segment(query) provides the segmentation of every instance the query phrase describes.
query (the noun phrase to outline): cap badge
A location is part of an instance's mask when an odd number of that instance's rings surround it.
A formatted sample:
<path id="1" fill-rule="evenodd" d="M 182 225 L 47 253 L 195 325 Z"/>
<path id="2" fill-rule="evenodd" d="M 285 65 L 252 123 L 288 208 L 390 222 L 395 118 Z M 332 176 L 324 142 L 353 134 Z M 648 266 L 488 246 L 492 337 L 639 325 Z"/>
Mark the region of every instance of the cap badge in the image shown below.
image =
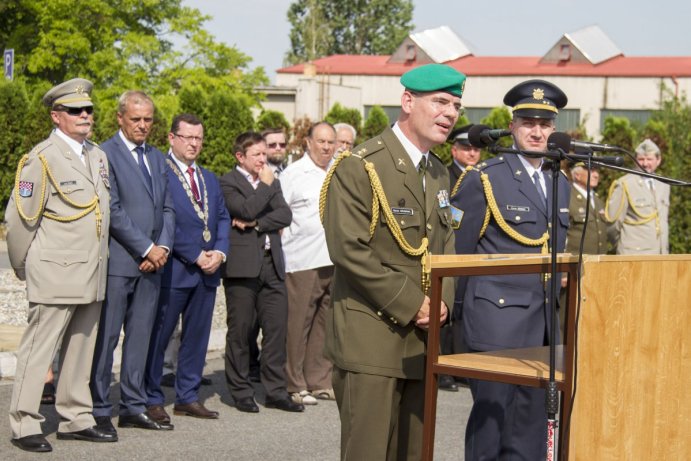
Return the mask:
<path id="1" fill-rule="evenodd" d="M 536 88 L 535 90 L 534 88 L 532 95 L 534 99 L 538 100 L 542 100 L 544 97 L 544 90 L 540 88 Z"/>

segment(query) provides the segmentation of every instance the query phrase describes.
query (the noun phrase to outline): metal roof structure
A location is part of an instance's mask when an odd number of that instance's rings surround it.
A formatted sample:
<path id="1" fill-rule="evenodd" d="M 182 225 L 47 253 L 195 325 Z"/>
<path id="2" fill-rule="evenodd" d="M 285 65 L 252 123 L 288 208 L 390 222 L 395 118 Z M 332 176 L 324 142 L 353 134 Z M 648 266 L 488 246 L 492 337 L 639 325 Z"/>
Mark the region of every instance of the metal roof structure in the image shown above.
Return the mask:
<path id="1" fill-rule="evenodd" d="M 570 41 L 592 64 L 596 65 L 617 56 L 623 55 L 622 51 L 613 42 L 597 25 L 592 25 L 571 33 L 564 34 L 564 38 Z"/>
<path id="2" fill-rule="evenodd" d="M 442 26 L 437 28 L 425 30 L 421 32 L 410 34 L 412 41 L 437 63 L 442 63 L 454 60 L 472 54 L 468 46 L 447 26 Z"/>

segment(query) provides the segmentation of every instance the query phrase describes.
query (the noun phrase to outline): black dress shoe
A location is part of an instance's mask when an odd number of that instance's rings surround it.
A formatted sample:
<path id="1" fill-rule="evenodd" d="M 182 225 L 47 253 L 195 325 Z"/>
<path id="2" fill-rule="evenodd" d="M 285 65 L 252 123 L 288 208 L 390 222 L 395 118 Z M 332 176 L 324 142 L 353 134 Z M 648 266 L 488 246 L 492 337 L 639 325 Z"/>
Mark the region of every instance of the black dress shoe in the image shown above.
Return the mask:
<path id="1" fill-rule="evenodd" d="M 290 397 L 287 396 L 282 398 L 274 399 L 267 398 L 264 405 L 268 408 L 274 408 L 290 412 L 303 412 L 305 408 L 303 404 L 299 403 L 295 403 Z"/>
<path id="2" fill-rule="evenodd" d="M 11 439 L 12 444 L 23 450 L 31 452 L 52 452 L 52 447 L 50 444 L 42 434 L 35 434 L 15 439 Z"/>
<path id="3" fill-rule="evenodd" d="M 111 417 L 107 416 L 99 416 L 95 417 L 96 427 L 103 432 L 109 434 L 117 435 L 117 432 L 111 421 Z"/>
<path id="4" fill-rule="evenodd" d="M 160 385 L 164 387 L 174 387 L 175 385 L 175 374 L 171 373 L 167 373 L 161 377 Z"/>
<path id="5" fill-rule="evenodd" d="M 235 406 L 237 410 L 244 412 L 253 413 L 259 413 L 259 408 L 255 402 L 253 397 L 248 397 L 235 400 Z"/>
<path id="6" fill-rule="evenodd" d="M 208 386 L 213 384 L 212 380 L 210 378 L 202 377 L 201 378 L 201 385 Z"/>
<path id="7" fill-rule="evenodd" d="M 440 375 L 438 382 L 438 389 L 453 392 L 458 392 L 458 385 L 453 377 L 448 375 Z"/>
<path id="8" fill-rule="evenodd" d="M 157 421 L 150 417 L 147 412 L 136 415 L 119 416 L 118 427 L 125 428 L 136 428 L 154 430 L 173 430 L 174 428 L 173 424 Z"/>
<path id="9" fill-rule="evenodd" d="M 106 433 L 95 426 L 80 431 L 72 432 L 57 432 L 57 439 L 64 440 L 80 440 L 92 442 L 116 442 L 118 439 L 117 434 Z"/>

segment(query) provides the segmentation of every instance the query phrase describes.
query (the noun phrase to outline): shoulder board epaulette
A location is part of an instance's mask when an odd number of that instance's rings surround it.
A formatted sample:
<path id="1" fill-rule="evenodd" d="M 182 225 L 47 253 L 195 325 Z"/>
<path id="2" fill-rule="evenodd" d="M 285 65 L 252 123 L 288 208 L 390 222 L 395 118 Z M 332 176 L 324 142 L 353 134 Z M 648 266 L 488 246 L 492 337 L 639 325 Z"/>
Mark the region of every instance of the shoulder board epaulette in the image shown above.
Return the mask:
<path id="1" fill-rule="evenodd" d="M 384 144 L 380 136 L 376 136 L 355 147 L 352 152 L 352 155 L 361 159 L 366 157 L 384 148 Z"/>
<path id="2" fill-rule="evenodd" d="M 52 143 L 49 139 L 45 139 L 33 147 L 31 150 L 27 155 L 28 156 L 32 156 L 36 155 L 40 153 L 52 145 Z"/>
<path id="3" fill-rule="evenodd" d="M 476 165 L 476 169 L 483 170 L 490 167 L 504 163 L 504 157 L 505 156 L 501 155 L 500 156 L 494 157 L 481 162 Z"/>

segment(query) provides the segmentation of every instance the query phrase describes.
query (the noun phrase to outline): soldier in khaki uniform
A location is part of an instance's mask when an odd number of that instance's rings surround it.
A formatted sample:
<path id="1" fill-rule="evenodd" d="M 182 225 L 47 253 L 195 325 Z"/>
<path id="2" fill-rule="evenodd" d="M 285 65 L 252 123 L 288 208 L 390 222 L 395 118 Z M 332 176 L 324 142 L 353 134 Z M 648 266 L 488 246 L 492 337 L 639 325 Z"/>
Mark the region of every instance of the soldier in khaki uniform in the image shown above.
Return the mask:
<path id="1" fill-rule="evenodd" d="M 454 253 L 454 239 L 448 193 L 448 171 L 430 149 L 446 140 L 459 115 L 465 76 L 451 67 L 431 63 L 414 69 L 400 77 L 403 87 L 401 115 L 394 126 L 354 149 L 341 154 L 327 176 L 323 189 L 323 220 L 330 257 L 334 264 L 333 308 L 327 315 L 326 356 L 334 362 L 333 383 L 341 420 L 341 459 L 348 460 L 420 459 L 424 393 L 425 339 L 430 311 L 427 276 L 421 263 L 426 254 Z M 453 279 L 444 284 L 441 322 L 446 319 L 453 297 Z"/>
<path id="2" fill-rule="evenodd" d="M 567 233 L 566 251 L 575 254 L 579 252 L 581 237 L 585 231 L 583 254 L 607 254 L 607 249 L 609 224 L 604 218 L 605 206 L 595 190 L 599 182 L 599 172 L 596 168 L 591 169 L 590 182 L 591 189 L 590 202 L 586 199 L 588 173 L 582 162 L 578 162 L 571 169 L 572 180 L 569 207 L 569 227 Z M 586 224 L 586 211 L 589 207 L 588 221 Z"/>
<path id="3" fill-rule="evenodd" d="M 669 254 L 668 233 L 668 218 L 670 199 L 670 186 L 651 178 L 647 178 L 633 174 L 626 174 L 614 182 L 611 186 L 606 210 L 606 218 L 614 224 L 613 232 L 617 241 L 617 254 Z M 661 162 L 661 153 L 659 147 L 649 139 L 645 139 L 636 149 L 636 158 L 646 172 L 653 174 Z"/>
<path id="4" fill-rule="evenodd" d="M 29 306 L 27 327 L 19 345 L 16 375 L 9 413 L 13 444 L 24 450 L 39 452 L 51 451 L 51 446 L 43 436 L 40 425 L 45 418 L 38 412 L 45 374 L 60 346 L 60 374 L 56 397 L 56 410 L 61 418 L 56 438 L 112 443 L 118 439 L 96 429 L 88 383 L 100 311 L 106 284 L 109 214 L 108 164 L 104 151 L 86 139 L 92 125 L 91 81 L 75 78 L 51 89 L 43 98 L 55 127 L 51 135 L 20 160 L 14 188 L 6 211 L 8 252 L 11 264 L 18 278 L 26 281 Z"/>

